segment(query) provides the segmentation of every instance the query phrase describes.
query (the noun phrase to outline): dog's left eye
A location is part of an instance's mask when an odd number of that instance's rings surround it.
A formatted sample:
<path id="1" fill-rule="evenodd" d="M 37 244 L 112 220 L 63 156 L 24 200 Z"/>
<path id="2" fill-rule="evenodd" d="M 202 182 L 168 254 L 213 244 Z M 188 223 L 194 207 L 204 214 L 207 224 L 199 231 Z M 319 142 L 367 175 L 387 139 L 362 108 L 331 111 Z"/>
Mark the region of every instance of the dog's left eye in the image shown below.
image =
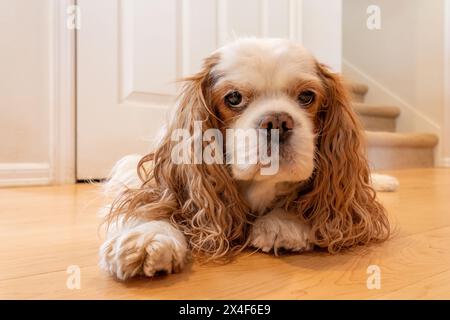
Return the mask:
<path id="1" fill-rule="evenodd" d="M 302 107 L 307 107 L 313 103 L 315 99 L 315 94 L 313 91 L 307 90 L 302 92 L 301 92 L 298 97 L 298 100 Z"/>
<path id="2" fill-rule="evenodd" d="M 235 108 L 240 106 L 243 100 L 243 98 L 241 94 L 237 91 L 232 91 L 226 95 L 224 99 L 226 104 L 231 107 L 233 107 Z"/>

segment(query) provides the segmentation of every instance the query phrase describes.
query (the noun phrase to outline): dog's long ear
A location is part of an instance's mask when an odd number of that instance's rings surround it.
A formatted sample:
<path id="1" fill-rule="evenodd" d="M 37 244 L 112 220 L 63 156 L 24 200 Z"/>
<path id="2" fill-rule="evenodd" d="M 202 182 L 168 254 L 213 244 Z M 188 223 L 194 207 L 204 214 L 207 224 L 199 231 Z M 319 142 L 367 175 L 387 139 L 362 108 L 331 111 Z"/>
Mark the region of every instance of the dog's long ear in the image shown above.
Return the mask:
<path id="1" fill-rule="evenodd" d="M 390 231 L 389 223 L 382 205 L 377 202 L 375 192 L 370 185 L 368 164 L 365 154 L 364 134 L 357 118 L 351 107 L 347 92 L 340 77 L 332 73 L 323 65 L 317 63 L 317 71 L 325 88 L 325 97 L 315 119 L 318 136 L 316 162 L 316 168 L 313 178 L 311 192 L 307 193 L 300 201 L 302 210 L 312 222 L 312 232 L 314 243 L 322 247 L 326 247 L 331 252 L 337 252 L 342 248 L 387 239 Z"/>
<path id="2" fill-rule="evenodd" d="M 238 192 L 235 184 L 225 164 L 207 164 L 203 163 L 191 164 L 175 164 L 171 157 L 173 149 L 181 142 L 172 140 L 172 133 L 178 129 L 182 129 L 192 137 L 194 136 L 194 122 L 201 123 L 202 133 L 211 128 L 218 129 L 220 120 L 216 115 L 211 99 L 211 88 L 215 79 L 211 70 L 218 61 L 219 57 L 215 54 L 205 60 L 202 70 L 193 76 L 185 79 L 183 89 L 179 99 L 179 106 L 160 145 L 155 152 L 143 158 L 140 164 L 141 177 L 144 182 L 143 188 L 153 189 L 162 196 L 176 198 L 176 208 L 170 208 L 170 217 L 184 232 L 188 236 L 192 250 L 214 259 L 225 257 L 234 250 L 238 250 L 245 239 L 248 209 Z M 189 144 L 189 148 L 193 149 L 193 144 Z M 154 201 L 162 201 L 160 197 Z M 146 165 L 151 170 L 145 170 Z"/>

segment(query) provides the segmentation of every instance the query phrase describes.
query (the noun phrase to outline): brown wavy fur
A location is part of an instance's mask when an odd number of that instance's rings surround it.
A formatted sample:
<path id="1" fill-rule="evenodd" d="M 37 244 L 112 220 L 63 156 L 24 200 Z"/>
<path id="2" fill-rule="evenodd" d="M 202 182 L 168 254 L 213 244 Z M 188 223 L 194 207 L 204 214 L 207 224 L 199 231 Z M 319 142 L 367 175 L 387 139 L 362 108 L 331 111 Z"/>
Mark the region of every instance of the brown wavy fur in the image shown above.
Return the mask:
<path id="1" fill-rule="evenodd" d="M 108 219 L 110 223 L 115 217 L 124 216 L 126 220 L 139 217 L 146 219 L 168 219 L 185 233 L 193 252 L 214 260 L 225 258 L 243 249 L 247 231 L 249 210 L 240 195 L 227 167 L 219 164 L 192 164 L 174 165 L 171 161 L 171 151 L 176 143 L 171 141 L 172 130 L 181 128 L 188 129 L 190 133 L 194 133 L 193 121 L 202 121 L 202 131 L 212 128 L 218 128 L 220 120 L 215 115 L 209 104 L 211 94 L 209 89 L 213 80 L 210 74 L 210 70 L 217 61 L 218 57 L 214 56 L 206 60 L 203 70 L 197 74 L 186 79 L 180 98 L 180 107 L 159 147 L 152 153 L 144 157 L 139 163 L 138 172 L 143 184 L 140 189 L 130 189 L 126 191 L 113 204 Z"/>
<path id="2" fill-rule="evenodd" d="M 212 106 L 210 88 L 214 80 L 211 70 L 220 58 L 216 55 L 206 60 L 201 72 L 185 80 L 183 89 L 179 99 L 180 107 L 162 142 L 153 153 L 145 156 L 139 163 L 138 172 L 143 183 L 141 189 L 127 189 L 113 204 L 107 220 L 110 224 L 115 218 L 122 217 L 126 220 L 139 218 L 147 220 L 167 219 L 184 232 L 194 253 L 212 260 L 227 258 L 245 248 L 248 228 L 252 219 L 247 204 L 243 201 L 227 166 L 218 164 L 174 165 L 170 156 L 174 143 L 170 140 L 172 131 L 179 128 L 189 129 L 192 135 L 194 120 L 202 120 L 204 130 L 221 127 L 221 122 Z M 387 239 L 389 235 L 389 225 L 384 208 L 376 201 L 375 192 L 369 184 L 369 171 L 365 155 L 361 128 L 350 106 L 346 91 L 339 77 L 327 71 L 324 66 L 317 64 L 318 73 L 321 78 L 326 91 L 325 101 L 316 115 L 315 124 L 318 135 L 315 170 L 307 192 L 295 192 L 281 200 L 286 207 L 297 212 L 300 218 L 310 223 L 312 227 L 312 242 L 334 254 L 343 248 Z"/>
<path id="3" fill-rule="evenodd" d="M 327 248 L 329 252 L 334 253 L 344 248 L 376 241 L 382 241 L 388 239 L 390 232 L 389 222 L 384 207 L 377 201 L 375 192 L 370 183 L 370 172 L 365 154 L 364 133 L 360 124 L 350 105 L 350 101 L 342 80 L 338 75 L 329 72 L 325 66 L 317 64 L 318 71 L 326 90 L 325 100 L 316 115 L 315 124 L 318 129 L 318 139 L 316 151 L 315 170 L 311 183 L 310 191 L 301 195 L 288 206 L 299 213 L 299 215 L 310 222 L 312 229 L 312 242 L 318 246 Z"/>

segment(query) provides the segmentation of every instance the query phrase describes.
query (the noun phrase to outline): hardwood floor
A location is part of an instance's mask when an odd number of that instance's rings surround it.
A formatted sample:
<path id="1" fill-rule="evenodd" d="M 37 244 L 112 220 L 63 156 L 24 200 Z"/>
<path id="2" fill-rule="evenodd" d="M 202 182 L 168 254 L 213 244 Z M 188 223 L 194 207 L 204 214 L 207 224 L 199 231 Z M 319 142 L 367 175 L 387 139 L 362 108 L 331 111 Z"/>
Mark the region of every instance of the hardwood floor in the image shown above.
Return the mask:
<path id="1" fill-rule="evenodd" d="M 141 278 L 126 282 L 117 282 L 97 268 L 97 253 L 100 241 L 97 211 L 102 202 L 97 185 L 76 185 L 52 187 L 35 187 L 0 189 L 0 298 L 7 299 L 54 299 L 130 299 L 302 299 L 325 298 L 397 299 L 414 298 L 427 299 L 450 298 L 450 169 L 419 169 L 389 172 L 399 178 L 401 186 L 398 192 L 379 194 L 380 199 L 387 207 L 396 230 L 392 239 L 383 244 L 359 248 L 336 255 L 315 252 L 301 255 L 291 255 L 279 257 L 258 253 L 244 255 L 228 265 L 199 265 L 195 263 L 179 274 L 159 277 L 151 279 Z M 377 265 L 381 272 L 381 288 L 369 290 L 366 283 L 368 277 L 367 268 L 371 265 Z M 81 289 L 68 289 L 67 284 L 68 277 L 67 268 L 72 265 L 80 267 Z"/>

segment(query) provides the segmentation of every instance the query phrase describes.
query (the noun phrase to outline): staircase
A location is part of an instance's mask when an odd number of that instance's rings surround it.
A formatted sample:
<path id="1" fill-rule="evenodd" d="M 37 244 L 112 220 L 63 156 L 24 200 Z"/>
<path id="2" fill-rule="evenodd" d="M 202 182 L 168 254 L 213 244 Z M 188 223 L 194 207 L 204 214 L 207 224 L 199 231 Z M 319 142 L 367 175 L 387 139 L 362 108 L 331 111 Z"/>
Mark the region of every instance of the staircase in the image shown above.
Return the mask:
<path id="1" fill-rule="evenodd" d="M 423 133 L 400 133 L 396 132 L 396 120 L 400 113 L 400 109 L 394 106 L 375 105 L 365 104 L 364 101 L 365 96 L 368 91 L 368 87 L 363 84 L 354 83 L 350 85 L 353 101 L 353 108 L 358 115 L 366 131 L 367 147 L 367 153 L 372 170 L 375 170 L 434 167 L 434 149 L 438 142 L 437 136 L 433 134 Z"/>

